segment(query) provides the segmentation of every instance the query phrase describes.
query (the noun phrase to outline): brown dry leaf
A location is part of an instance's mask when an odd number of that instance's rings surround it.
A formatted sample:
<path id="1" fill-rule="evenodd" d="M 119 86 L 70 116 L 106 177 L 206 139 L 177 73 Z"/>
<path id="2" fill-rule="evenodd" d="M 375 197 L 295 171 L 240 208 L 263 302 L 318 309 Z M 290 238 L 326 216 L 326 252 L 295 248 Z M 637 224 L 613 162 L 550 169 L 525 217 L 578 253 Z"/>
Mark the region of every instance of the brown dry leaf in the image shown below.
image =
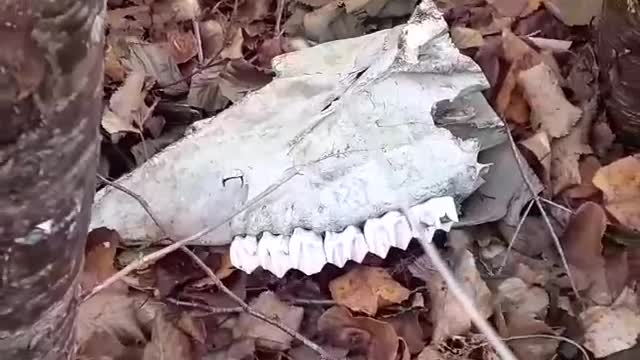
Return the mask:
<path id="1" fill-rule="evenodd" d="M 594 152 L 600 157 L 604 157 L 608 153 L 612 146 L 615 139 L 615 136 L 609 125 L 606 121 L 601 121 L 599 120 L 593 125 L 591 133 L 590 143 L 593 148 Z"/>
<path id="2" fill-rule="evenodd" d="M 369 315 L 375 315 L 378 309 L 387 305 L 399 303 L 409 298 L 410 291 L 394 280 L 385 269 L 367 266 L 358 266 L 344 275 L 332 280 L 329 285 L 332 297 L 339 305 L 343 305 L 354 311 L 364 312 Z"/>
<path id="3" fill-rule="evenodd" d="M 127 68 L 123 65 L 121 60 L 122 54 L 110 38 L 107 41 L 105 53 L 104 71 L 106 76 L 112 81 L 121 82 L 125 80 L 127 73 Z"/>
<path id="4" fill-rule="evenodd" d="M 242 28 L 238 27 L 237 29 L 228 31 L 232 31 L 232 35 L 227 46 L 224 48 L 220 54 L 221 59 L 239 59 L 243 57 L 242 48 L 244 41 L 243 33 L 242 32 Z"/>
<path id="5" fill-rule="evenodd" d="M 197 55 L 198 49 L 197 39 L 191 31 L 183 31 L 175 29 L 167 31 L 167 39 L 169 50 L 169 52 L 177 64 L 181 64 L 186 62 Z"/>
<path id="6" fill-rule="evenodd" d="M 92 230 L 87 236 L 85 255 L 84 268 L 80 279 L 82 289 L 87 290 L 97 285 L 112 275 L 116 273 L 114 266 L 114 262 L 116 251 L 121 239 L 117 232 L 104 227 L 100 227 Z M 115 284 L 112 287 L 119 285 Z"/>
<path id="7" fill-rule="evenodd" d="M 545 131 L 539 131 L 527 139 L 520 142 L 520 144 L 530 151 L 535 157 L 543 169 L 543 174 L 538 174 L 544 184 L 549 184 L 550 180 L 551 158 L 551 144 L 548 136 Z"/>
<path id="8" fill-rule="evenodd" d="M 437 343 L 432 343 L 423 350 L 415 360 L 473 360 L 477 359 L 486 360 L 498 360 L 499 358 L 492 346 L 486 346 L 487 342 L 486 336 L 479 334 L 470 334 L 466 337 L 460 336 L 455 336 L 445 342 Z"/>
<path id="9" fill-rule="evenodd" d="M 569 135 L 556 139 L 552 140 L 551 178 L 552 190 L 553 194 L 555 195 L 572 186 L 583 183 L 580 170 L 579 163 L 581 156 L 592 153 L 592 149 L 588 144 L 589 134 L 595 115 L 597 104 L 597 99 L 593 98 L 582 104 L 583 113 L 579 121 L 571 130 Z"/>
<path id="10" fill-rule="evenodd" d="M 460 26 L 451 28 L 450 32 L 452 40 L 458 49 L 464 49 L 476 47 L 481 47 L 484 43 L 484 39 L 481 33 L 477 30 L 465 27 L 458 27 Z"/>
<path id="11" fill-rule="evenodd" d="M 172 360 L 193 360 L 192 347 L 189 337 L 169 320 L 165 314 L 159 313 L 154 319 L 152 330 L 151 340 L 144 349 L 144 353 L 143 360 L 171 359 Z"/>
<path id="12" fill-rule="evenodd" d="M 220 87 L 221 80 L 220 75 L 225 68 L 225 64 L 219 64 L 210 67 L 201 72 L 196 74 L 192 77 L 189 92 L 187 98 L 187 103 L 192 106 L 206 110 L 208 112 L 213 113 L 225 107 L 229 104 L 229 99 L 222 94 Z"/>
<path id="13" fill-rule="evenodd" d="M 605 207 L 620 223 L 636 231 L 640 231 L 640 156 L 629 156 L 618 160 L 598 170 L 593 179 L 593 184 L 603 192 L 605 199 Z"/>
<path id="14" fill-rule="evenodd" d="M 524 11 L 522 12 L 520 16 L 522 17 L 526 17 L 530 15 L 540 8 L 543 2 L 543 0 L 528 0 L 528 4 Z"/>
<path id="15" fill-rule="evenodd" d="M 125 60 L 125 64 L 128 68 L 135 69 L 143 69 L 146 74 L 156 80 L 157 84 L 162 87 L 162 91 L 169 95 L 181 95 L 187 92 L 188 88 L 186 83 L 182 81 L 183 77 L 177 65 L 166 49 L 166 44 L 150 44 L 141 42 L 139 41 L 127 43 L 131 55 Z"/>
<path id="16" fill-rule="evenodd" d="M 272 76 L 243 59 L 238 59 L 227 62 L 224 70 L 220 75 L 221 79 L 220 84 L 220 90 L 222 95 L 231 101 L 235 103 L 239 101 L 248 93 L 259 89 L 271 82 Z"/>
<path id="17" fill-rule="evenodd" d="M 210 20 L 198 23 L 201 37 L 203 52 L 204 59 L 210 59 L 219 53 L 223 48 L 225 40 L 224 29 L 221 23 L 215 20 Z"/>
<path id="18" fill-rule="evenodd" d="M 567 190 L 562 194 L 570 198 L 577 199 L 582 199 L 591 197 L 598 193 L 599 189 L 593 184 L 592 180 L 595 174 L 601 167 L 600 162 L 596 156 L 587 156 L 580 160 L 579 168 L 581 183 Z"/>
<path id="19" fill-rule="evenodd" d="M 425 281 L 431 298 L 432 310 L 430 314 L 434 329 L 432 337 L 433 342 L 437 343 L 451 336 L 465 334 L 471 329 L 471 320 L 462 306 L 448 289 L 447 284 L 439 273 L 431 271 L 429 257 L 421 256 L 408 268 L 413 275 Z M 462 287 L 469 295 L 482 315 L 487 319 L 492 313 L 492 295 L 476 267 L 473 255 L 467 249 L 462 249 L 452 258 L 454 274 Z"/>
<path id="20" fill-rule="evenodd" d="M 487 0 L 487 2 L 493 6 L 498 12 L 504 16 L 509 17 L 517 17 L 521 15 L 525 11 L 529 5 L 529 0 Z"/>
<path id="21" fill-rule="evenodd" d="M 151 20 L 150 7 L 145 5 L 114 9 L 107 11 L 107 27 L 110 31 L 110 35 L 118 34 L 119 35 L 129 35 L 142 37 L 144 33 L 152 24 Z"/>
<path id="22" fill-rule="evenodd" d="M 525 96 L 531 108 L 531 123 L 537 129 L 544 129 L 550 136 L 555 138 L 565 136 L 569 133 L 571 129 L 578 121 L 582 114 L 582 110 L 567 101 L 563 92 L 559 85 L 559 82 L 552 69 L 544 63 L 541 63 L 519 73 L 518 78 L 518 84 L 523 88 Z"/>
<path id="23" fill-rule="evenodd" d="M 164 0 L 160 1 L 156 1 L 152 3 L 152 14 L 153 26 L 157 29 L 161 31 L 165 28 L 168 23 L 174 23 L 182 21 L 193 20 L 199 16 L 201 12 L 200 4 L 198 0 Z"/>
<path id="24" fill-rule="evenodd" d="M 579 1 L 569 0 L 543 0 L 545 7 L 558 18 L 568 26 L 588 25 L 600 16 L 603 4 L 603 0 L 583 0 Z"/>
<path id="25" fill-rule="evenodd" d="M 603 253 L 602 238 L 606 229 L 607 221 L 605 211 L 595 202 L 586 202 L 579 207 L 571 218 L 561 239 L 567 261 L 578 290 L 588 290 L 588 295 L 590 299 L 599 304 L 611 304 L 612 298 L 607 283 Z"/>
<path id="26" fill-rule="evenodd" d="M 530 317 L 545 318 L 550 301 L 549 295 L 543 288 L 536 286 L 529 286 L 520 278 L 511 277 L 503 281 L 498 285 L 496 293 L 496 303 L 500 303 L 503 310 L 508 313 L 519 313 Z"/>
<path id="27" fill-rule="evenodd" d="M 353 317 L 347 309 L 339 306 L 334 306 L 326 311 L 318 320 L 318 330 L 327 338 L 330 345 L 348 349 L 353 352 L 367 354 L 367 359 L 374 360 L 395 360 L 398 352 L 399 339 L 393 327 L 388 323 L 367 317 Z"/>
<path id="28" fill-rule="evenodd" d="M 254 21 L 261 20 L 271 14 L 270 7 L 274 0 L 245 0 L 243 4 L 238 8 L 238 21 L 245 23 L 250 23 Z"/>
<path id="29" fill-rule="evenodd" d="M 233 343 L 229 346 L 212 352 L 209 352 L 206 357 L 206 360 L 241 360 L 253 357 L 256 350 L 255 345 L 255 341 L 252 339 L 243 339 Z"/>
<path id="30" fill-rule="evenodd" d="M 267 39 L 262 43 L 258 49 L 258 62 L 259 66 L 269 69 L 271 68 L 271 62 L 273 58 L 284 53 L 284 50 L 282 45 L 286 38 L 280 37 L 274 37 L 276 38 Z"/>
<path id="31" fill-rule="evenodd" d="M 511 63 L 519 62 L 519 69 L 523 70 L 527 70 L 543 61 L 540 54 L 531 47 L 523 40 L 512 32 L 509 28 L 504 28 L 502 31 L 502 42 L 504 58 Z"/>
<path id="32" fill-rule="evenodd" d="M 243 312 L 240 316 L 238 320 L 237 326 L 233 328 L 235 338 L 244 337 L 255 338 L 257 346 L 277 351 L 283 351 L 290 348 L 293 337 L 272 325 Z M 270 291 L 264 291 L 249 304 L 252 308 L 268 317 L 277 319 L 282 323 L 295 331 L 300 327 L 304 313 L 304 308 L 289 305 L 280 301 L 274 293 Z"/>
<path id="33" fill-rule="evenodd" d="M 102 120 L 102 126 L 108 133 L 112 134 L 123 131 L 134 132 L 138 132 L 142 125 L 142 122 L 148 110 L 144 100 L 146 94 L 145 85 L 145 73 L 139 70 L 135 70 L 128 74 L 123 84 L 112 96 L 109 103 L 109 108 L 105 110 Z"/>
<path id="34" fill-rule="evenodd" d="M 392 317 L 383 319 L 394 327 L 396 334 L 406 342 L 406 346 L 410 354 L 416 355 L 424 348 L 425 344 L 423 331 L 416 313 L 416 312 L 410 311 L 406 312 L 403 312 Z"/>
<path id="35" fill-rule="evenodd" d="M 493 35 L 501 33 L 505 29 L 509 29 L 516 18 L 510 17 L 499 17 L 493 16 L 491 21 L 488 25 L 477 28 L 483 36 Z"/>
<path id="36" fill-rule="evenodd" d="M 313 11 L 306 13 L 303 18 L 303 25 L 305 37 L 310 40 L 322 43 L 328 41 L 335 40 L 335 36 L 329 26 L 339 17 L 345 13 L 344 9 L 338 6 L 337 2 L 332 2 L 324 6 Z"/>
<path id="37" fill-rule="evenodd" d="M 556 339 L 540 338 L 532 338 L 528 339 L 513 340 L 509 341 L 509 347 L 514 351 L 516 356 L 520 359 L 535 360 L 546 360 L 551 359 L 556 352 L 560 342 Z M 533 318 L 524 314 L 518 313 L 509 313 L 505 316 L 509 336 L 521 336 L 542 334 L 551 335 L 555 335 L 551 328 L 542 321 Z"/>
<path id="38" fill-rule="evenodd" d="M 585 332 L 583 345 L 592 352 L 596 358 L 602 358 L 607 356 L 630 348 L 637 344 L 637 339 L 640 334 L 640 312 L 638 308 L 637 294 L 632 290 L 627 287 L 611 306 L 607 307 L 603 306 L 594 306 L 587 309 L 578 316 Z"/>

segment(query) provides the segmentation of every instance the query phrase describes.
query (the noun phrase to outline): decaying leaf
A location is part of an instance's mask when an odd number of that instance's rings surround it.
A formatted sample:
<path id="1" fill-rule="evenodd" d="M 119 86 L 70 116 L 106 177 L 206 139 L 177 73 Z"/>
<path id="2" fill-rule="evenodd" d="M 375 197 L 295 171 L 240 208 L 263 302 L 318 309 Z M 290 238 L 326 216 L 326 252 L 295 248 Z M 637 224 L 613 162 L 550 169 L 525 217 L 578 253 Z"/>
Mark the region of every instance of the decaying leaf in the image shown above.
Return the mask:
<path id="1" fill-rule="evenodd" d="M 542 338 L 529 338 L 525 339 L 513 340 L 509 341 L 509 345 L 519 359 L 544 360 L 551 359 L 556 352 L 560 342 L 556 339 Z M 551 335 L 555 335 L 551 328 L 543 322 L 521 313 L 510 313 L 505 315 L 508 332 L 508 336 L 521 336 L 541 334 Z"/>
<path id="2" fill-rule="evenodd" d="M 578 208 L 572 217 L 561 239 L 569 267 L 579 290 L 588 290 L 589 298 L 599 304 L 609 304 L 613 300 L 607 284 L 605 268 L 605 260 L 603 256 L 602 238 L 605 232 L 607 220 L 605 212 L 598 204 L 591 202 L 586 202 Z"/>
<path id="3" fill-rule="evenodd" d="M 210 59 L 219 53 L 223 49 L 225 40 L 224 33 L 224 29 L 221 23 L 215 20 L 207 20 L 209 21 L 199 22 L 199 28 L 201 37 L 204 59 Z"/>
<path id="4" fill-rule="evenodd" d="M 437 343 L 451 336 L 465 334 L 471 327 L 471 320 L 467 313 L 448 288 L 447 284 L 439 273 L 430 270 L 428 257 L 422 256 L 415 261 L 409 268 L 412 274 L 426 282 L 431 299 L 432 309 L 430 313 L 434 329 L 432 338 L 433 342 Z M 460 284 L 467 292 L 481 314 L 487 318 L 492 314 L 492 295 L 476 267 L 474 257 L 470 251 L 463 249 L 455 257 L 453 271 Z"/>
<path id="5" fill-rule="evenodd" d="M 145 5 L 141 5 L 139 6 L 132 6 L 123 8 L 119 8 L 107 11 L 107 26 L 111 35 L 117 34 L 122 35 L 142 36 L 146 30 L 152 25 L 151 20 L 150 7 Z"/>
<path id="6" fill-rule="evenodd" d="M 484 43 L 484 39 L 481 33 L 477 30 L 469 28 L 463 27 L 453 27 L 450 31 L 452 40 L 458 49 L 464 49 L 476 47 L 481 47 Z"/>
<path id="7" fill-rule="evenodd" d="M 587 309 L 580 314 L 579 318 L 585 331 L 584 340 L 584 346 L 588 349 L 593 352 L 596 358 L 602 358 L 617 352 L 628 349 L 636 344 L 638 335 L 640 335 L 640 312 L 638 308 L 637 295 L 633 290 L 626 288 L 611 306 L 594 306 Z"/>
<path id="8" fill-rule="evenodd" d="M 518 78 L 518 84 L 522 86 L 526 98 L 532 110 L 531 119 L 532 124 L 535 128 L 545 130 L 550 136 L 555 138 L 559 137 L 566 136 L 574 125 L 578 122 L 582 114 L 581 110 L 567 101 L 565 96 L 553 71 L 545 63 L 541 63 L 529 69 L 519 73 Z"/>
<path id="9" fill-rule="evenodd" d="M 153 323 L 151 340 L 147 345 L 144 350 L 143 360 L 169 359 L 176 360 L 189 360 L 193 359 L 192 348 L 189 337 L 175 325 L 172 321 L 168 320 L 165 314 L 161 313 L 156 315 Z"/>
<path id="10" fill-rule="evenodd" d="M 88 234 L 86 243 L 84 269 L 81 275 L 81 285 L 82 289 L 87 290 L 97 285 L 112 275 L 116 273 L 114 266 L 114 261 L 117 248 L 121 240 L 120 236 L 116 231 L 101 227 L 93 230 Z M 111 287 L 119 286 L 117 282 Z"/>
<path id="11" fill-rule="evenodd" d="M 125 62 L 128 67 L 132 69 L 144 69 L 145 74 L 156 80 L 158 84 L 162 87 L 164 92 L 170 95 L 179 95 L 187 92 L 187 86 L 185 82 L 181 81 L 183 77 L 177 65 L 166 49 L 162 44 L 149 44 L 138 41 L 136 42 L 129 42 L 128 45 L 130 52 L 130 56 Z"/>
<path id="12" fill-rule="evenodd" d="M 404 312 L 389 318 L 384 319 L 393 326 L 397 335 L 405 341 L 408 350 L 410 354 L 418 354 L 424 347 L 425 343 L 423 339 L 423 331 L 418 319 L 418 315 L 414 312 Z"/>
<path id="13" fill-rule="evenodd" d="M 488 0 L 487 2 L 493 6 L 498 12 L 504 16 L 511 17 L 516 17 L 522 14 L 527 8 L 529 4 L 529 0 Z"/>
<path id="14" fill-rule="evenodd" d="M 189 92 L 187 98 L 187 103 L 192 106 L 203 109 L 209 112 L 213 113 L 227 106 L 230 100 L 222 94 L 220 87 L 220 74 L 223 70 L 225 66 L 224 64 L 218 64 L 210 67 L 196 74 L 192 77 Z"/>
<path id="15" fill-rule="evenodd" d="M 230 30 L 232 35 L 229 41 L 227 46 L 224 48 L 220 54 L 221 59 L 239 59 L 243 57 L 242 47 L 244 42 L 244 38 L 242 32 L 242 28 L 238 27 L 234 30 Z"/>
<path id="16" fill-rule="evenodd" d="M 545 318 L 547 313 L 548 307 L 550 302 L 548 293 L 542 288 L 537 286 L 529 286 L 522 279 L 513 277 L 502 281 L 498 286 L 496 296 L 496 302 L 500 303 L 505 312 L 510 313 L 518 313 L 533 318 Z"/>
<path id="17" fill-rule="evenodd" d="M 593 178 L 593 184 L 603 192 L 605 199 L 605 207 L 620 223 L 636 231 L 640 231 L 640 156 L 627 156 L 599 169 Z"/>
<path id="18" fill-rule="evenodd" d="M 478 334 L 471 334 L 465 337 L 461 336 L 454 336 L 446 342 L 436 343 L 432 343 L 428 346 L 418 355 L 417 360 L 470 360 L 474 359 L 491 360 L 497 360 L 499 358 L 492 346 L 486 346 L 487 340 L 484 335 Z"/>
<path id="19" fill-rule="evenodd" d="M 261 20 L 268 16 L 271 13 L 270 8 L 271 4 L 275 1 L 271 0 L 245 0 L 242 4 L 238 9 L 238 21 L 243 22 L 249 23 L 254 21 Z"/>
<path id="20" fill-rule="evenodd" d="M 386 270 L 377 267 L 363 266 L 358 266 L 346 274 L 331 281 L 329 287 L 333 298 L 339 305 L 343 305 L 352 310 L 363 312 L 369 315 L 375 315 L 380 308 L 390 304 L 399 303 L 409 298 L 409 290 L 404 287 L 393 279 Z"/>
<path id="21" fill-rule="evenodd" d="M 520 142 L 520 144 L 529 150 L 535 157 L 541 166 L 543 171 L 543 174 L 538 173 L 538 174 L 544 184 L 550 184 L 551 155 L 551 143 L 549 137 L 545 131 L 539 131 L 527 139 Z"/>
<path id="22" fill-rule="evenodd" d="M 573 187 L 566 190 L 563 194 L 568 197 L 576 199 L 588 198 L 598 193 L 599 189 L 595 187 L 592 181 L 595 174 L 601 167 L 600 162 L 596 156 L 586 156 L 579 161 L 579 170 L 581 183 Z"/>
<path id="23" fill-rule="evenodd" d="M 568 26 L 584 25 L 588 25 L 598 18 L 601 12 L 603 4 L 603 0 L 583 0 L 579 1 L 567 0 L 543 0 L 545 7 Z"/>
<path id="24" fill-rule="evenodd" d="M 398 337 L 393 327 L 388 323 L 367 317 L 353 317 L 347 309 L 339 306 L 334 306 L 326 311 L 318 320 L 318 330 L 327 338 L 329 343 L 334 346 L 348 349 L 356 353 L 366 354 L 368 360 L 395 360 L 398 352 Z"/>
<path id="25" fill-rule="evenodd" d="M 167 40 L 169 52 L 177 64 L 181 64 L 186 62 L 197 55 L 198 49 L 197 41 L 195 35 L 190 31 L 182 31 L 175 29 L 167 31 Z"/>
<path id="26" fill-rule="evenodd" d="M 274 326 L 252 316 L 246 313 L 242 313 L 239 318 L 237 326 L 233 329 L 235 338 L 244 337 L 252 338 L 256 340 L 256 346 L 278 351 L 282 351 L 290 348 L 293 337 Z M 300 307 L 291 306 L 280 301 L 274 293 L 270 291 L 264 291 L 249 304 L 255 309 L 268 317 L 277 319 L 288 327 L 297 331 L 301 324 L 304 313 L 304 309 Z"/>
<path id="27" fill-rule="evenodd" d="M 592 98 L 581 105 L 583 110 L 580 119 L 570 131 L 569 135 L 552 140 L 551 169 L 551 181 L 553 194 L 557 194 L 570 187 L 583 183 L 580 170 L 580 159 L 582 155 L 592 154 L 592 149 L 588 144 L 589 134 L 595 115 L 597 104 L 596 98 Z"/>

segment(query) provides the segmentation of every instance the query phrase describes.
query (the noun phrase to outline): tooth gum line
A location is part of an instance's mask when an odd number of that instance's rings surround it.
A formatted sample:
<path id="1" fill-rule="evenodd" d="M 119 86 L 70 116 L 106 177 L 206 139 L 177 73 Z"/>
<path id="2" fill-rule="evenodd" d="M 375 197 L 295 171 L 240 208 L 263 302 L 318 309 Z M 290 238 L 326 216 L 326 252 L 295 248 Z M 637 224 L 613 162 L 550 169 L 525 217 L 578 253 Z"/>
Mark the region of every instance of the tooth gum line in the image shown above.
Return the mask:
<path id="1" fill-rule="evenodd" d="M 352 224 L 340 232 L 326 231 L 323 236 L 315 232 L 297 227 L 291 235 L 275 235 L 265 230 L 258 236 L 234 236 L 230 249 L 231 264 L 249 274 L 259 267 L 269 271 L 282 278 L 288 270 L 297 269 L 310 276 L 321 271 L 328 262 L 342 268 L 349 260 L 361 263 L 369 252 L 382 258 L 386 257 L 392 246 L 405 251 L 412 239 L 417 238 L 430 241 L 437 229 L 449 231 L 454 222 L 458 221 L 454 199 L 449 197 L 431 199 L 408 210 L 406 216 L 398 211 L 391 211 L 380 217 L 366 220 L 362 229 Z M 442 222 L 441 218 L 448 218 L 448 222 Z"/>

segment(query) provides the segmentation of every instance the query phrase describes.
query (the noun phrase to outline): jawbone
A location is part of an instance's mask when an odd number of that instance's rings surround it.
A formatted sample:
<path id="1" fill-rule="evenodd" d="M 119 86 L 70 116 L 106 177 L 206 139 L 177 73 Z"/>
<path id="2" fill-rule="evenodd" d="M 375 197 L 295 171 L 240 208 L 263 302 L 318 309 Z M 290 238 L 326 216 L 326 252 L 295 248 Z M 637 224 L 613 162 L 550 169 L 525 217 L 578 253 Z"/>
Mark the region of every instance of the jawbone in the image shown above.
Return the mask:
<path id="1" fill-rule="evenodd" d="M 490 113 L 489 117 L 466 117 L 454 124 L 499 134 L 501 125 L 479 93 L 489 85 L 477 65 L 457 51 L 448 36 L 446 23 L 430 0 L 420 3 L 408 24 L 358 38 L 337 41 L 281 56 L 273 61 L 277 76 L 271 83 L 217 116 L 194 124 L 188 135 L 118 181 L 145 199 L 174 238 L 185 237 L 217 223 L 280 180 L 283 175 L 293 171 L 298 173 L 256 205 L 234 217 L 230 223 L 196 241 L 193 245 L 231 245 L 232 263 L 248 273 L 261 266 L 281 276 L 291 267 L 309 274 L 317 272 L 328 262 L 341 266 L 348 260 L 360 261 L 368 251 L 384 257 L 391 246 L 406 248 L 412 237 L 430 237 L 437 227 L 448 230 L 452 221 L 457 221 L 455 204 L 470 195 L 482 182 L 481 175 L 486 167 L 476 162 L 479 150 L 488 145 L 473 137 L 463 139 L 455 136 L 446 128 L 436 126 L 435 114 L 445 106 L 459 111 L 460 104 L 476 104 L 475 113 Z M 148 241 L 158 239 L 162 234 L 135 199 L 114 189 L 104 188 L 95 196 L 91 228 L 105 226 L 118 230 L 126 241 Z"/>

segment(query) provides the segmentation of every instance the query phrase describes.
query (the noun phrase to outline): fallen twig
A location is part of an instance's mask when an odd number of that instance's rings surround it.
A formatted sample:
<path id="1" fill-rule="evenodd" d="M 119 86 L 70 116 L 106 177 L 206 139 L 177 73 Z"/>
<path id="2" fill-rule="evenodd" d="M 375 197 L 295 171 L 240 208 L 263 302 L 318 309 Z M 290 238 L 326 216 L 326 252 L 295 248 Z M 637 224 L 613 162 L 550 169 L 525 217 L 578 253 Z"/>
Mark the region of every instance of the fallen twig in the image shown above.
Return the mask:
<path id="1" fill-rule="evenodd" d="M 419 239 L 426 253 L 434 266 L 446 282 L 448 288 L 462 306 L 465 311 L 469 316 L 474 325 L 485 335 L 488 341 L 494 348 L 502 360 L 518 360 L 484 317 L 480 313 L 475 306 L 473 302 L 462 288 L 448 267 L 431 241 L 426 239 Z"/>
<path id="2" fill-rule="evenodd" d="M 278 0 L 277 4 L 276 15 L 275 33 L 276 37 L 280 37 L 281 35 L 281 23 L 283 15 L 286 0 Z"/>
<path id="3" fill-rule="evenodd" d="M 541 334 L 537 334 L 533 335 L 529 335 L 513 336 L 502 339 L 507 342 L 509 341 L 540 338 L 552 339 L 566 342 L 571 344 L 577 348 L 582 354 L 584 360 L 589 360 L 590 358 L 588 353 L 584 347 L 573 340 L 566 337 L 557 335 Z"/>
<path id="4" fill-rule="evenodd" d="M 156 260 L 174 251 L 178 248 L 190 257 L 198 266 L 214 283 L 224 293 L 240 305 L 243 311 L 280 329 L 304 344 L 326 359 L 337 360 L 337 358 L 331 355 L 319 346 L 295 330 L 290 328 L 276 319 L 271 319 L 254 309 L 245 302 L 228 288 L 202 260 L 184 245 L 195 238 L 204 235 L 203 230 L 197 234 L 172 244 L 160 250 L 143 257 L 141 261 L 137 261 L 129 265 L 99 285 L 95 287 L 85 300 L 107 286 L 108 281 L 114 282 L 131 271 L 146 263 L 142 261 L 146 258 L 150 258 L 155 254 L 157 254 L 153 260 Z M 218 226 L 206 230 L 211 231 L 223 224 L 228 222 L 236 215 L 252 206 L 266 196 L 297 174 L 294 170 L 291 175 L 287 175 L 283 180 L 271 186 L 252 200 L 240 210 L 236 211 Z M 154 215 L 153 211 L 148 204 L 142 197 L 125 187 L 118 184 L 115 188 L 125 193 L 138 201 L 143 208 L 165 235 L 170 235 L 160 223 L 158 217 Z M 123 270 L 132 267 L 125 273 Z"/>
<path id="5" fill-rule="evenodd" d="M 559 239 L 553 227 L 546 211 L 542 204 L 541 198 L 535 191 L 530 181 L 525 172 L 523 162 L 512 134 L 508 129 L 508 125 L 505 119 L 501 116 L 502 121 L 507 129 L 506 133 L 510 142 L 511 148 L 518 166 L 520 173 L 536 204 L 539 209 L 543 219 L 554 241 L 556 247 L 568 276 L 572 288 L 577 299 L 582 303 L 582 299 L 578 291 L 563 250 Z"/>
<path id="6" fill-rule="evenodd" d="M 534 202 L 530 202 L 520 220 L 517 226 L 513 235 L 512 236 L 502 263 L 496 274 L 496 275 L 500 275 L 503 269 L 506 265 L 510 254 L 519 233 L 529 213 L 533 206 Z"/>

